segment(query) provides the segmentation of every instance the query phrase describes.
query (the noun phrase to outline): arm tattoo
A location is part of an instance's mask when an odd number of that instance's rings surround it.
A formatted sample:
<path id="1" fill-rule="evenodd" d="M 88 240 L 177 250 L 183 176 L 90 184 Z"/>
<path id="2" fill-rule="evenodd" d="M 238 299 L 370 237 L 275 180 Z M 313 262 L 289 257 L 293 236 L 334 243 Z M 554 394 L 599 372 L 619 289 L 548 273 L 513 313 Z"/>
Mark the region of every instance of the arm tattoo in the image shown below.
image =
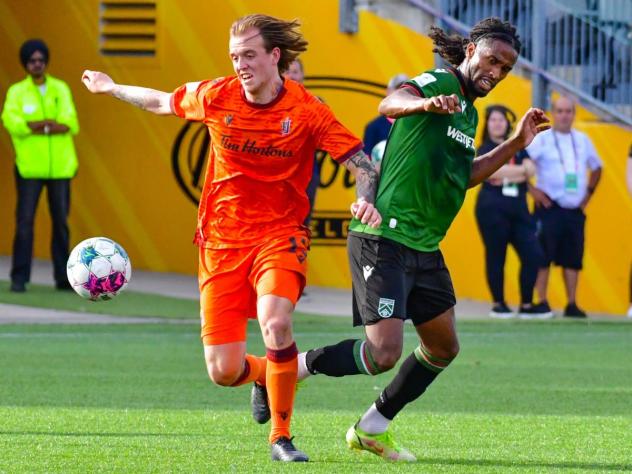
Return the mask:
<path id="1" fill-rule="evenodd" d="M 347 168 L 355 175 L 356 183 L 356 194 L 358 198 L 364 198 L 367 202 L 374 203 L 376 194 L 379 176 L 375 168 L 366 154 L 361 150 L 350 157 L 346 163 Z"/>
<path id="2" fill-rule="evenodd" d="M 152 110 L 160 106 L 160 101 L 159 96 L 161 92 L 146 88 L 131 86 L 118 86 L 113 90 L 112 95 L 118 99 L 136 106 L 144 110 Z"/>

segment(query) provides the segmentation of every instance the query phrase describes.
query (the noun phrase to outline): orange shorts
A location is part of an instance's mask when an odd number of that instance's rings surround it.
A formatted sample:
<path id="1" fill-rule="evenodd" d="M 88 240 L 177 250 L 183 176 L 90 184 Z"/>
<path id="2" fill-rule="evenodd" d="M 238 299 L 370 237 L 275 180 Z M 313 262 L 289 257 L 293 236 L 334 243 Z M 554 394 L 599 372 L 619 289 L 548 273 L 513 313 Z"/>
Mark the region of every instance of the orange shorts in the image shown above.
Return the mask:
<path id="1" fill-rule="evenodd" d="M 269 294 L 286 298 L 296 304 L 305 286 L 307 267 L 307 254 L 309 247 L 309 237 L 306 231 L 298 231 L 290 235 L 274 239 L 253 247 L 222 249 L 199 248 L 199 282 L 201 306 L 201 335 L 204 345 L 214 345 L 246 341 L 248 319 L 257 317 L 256 298 Z"/>

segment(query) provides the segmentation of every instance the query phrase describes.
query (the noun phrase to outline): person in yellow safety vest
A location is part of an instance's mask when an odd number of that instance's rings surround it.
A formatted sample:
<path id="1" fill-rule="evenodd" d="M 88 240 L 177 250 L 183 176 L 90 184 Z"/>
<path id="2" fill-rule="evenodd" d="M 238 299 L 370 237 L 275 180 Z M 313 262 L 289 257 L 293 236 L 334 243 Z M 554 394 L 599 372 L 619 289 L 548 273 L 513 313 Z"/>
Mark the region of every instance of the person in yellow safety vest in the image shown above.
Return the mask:
<path id="1" fill-rule="evenodd" d="M 28 74 L 25 79 L 12 85 L 8 90 L 1 117 L 4 126 L 10 134 L 15 151 L 16 163 L 15 173 L 17 190 L 16 223 L 11 274 L 11 291 L 24 292 L 30 279 L 33 245 L 33 226 L 36 209 L 42 189 L 46 186 L 52 223 L 52 243 L 51 247 L 56 288 L 62 290 L 70 288 L 66 275 L 66 264 L 69 253 L 69 232 L 67 221 L 70 203 L 70 181 L 77 173 L 78 163 L 72 136 L 77 134 L 79 129 L 78 120 L 70 89 L 65 82 L 46 73 L 49 60 L 49 49 L 42 40 L 32 39 L 25 42 L 20 49 L 20 59 Z"/>

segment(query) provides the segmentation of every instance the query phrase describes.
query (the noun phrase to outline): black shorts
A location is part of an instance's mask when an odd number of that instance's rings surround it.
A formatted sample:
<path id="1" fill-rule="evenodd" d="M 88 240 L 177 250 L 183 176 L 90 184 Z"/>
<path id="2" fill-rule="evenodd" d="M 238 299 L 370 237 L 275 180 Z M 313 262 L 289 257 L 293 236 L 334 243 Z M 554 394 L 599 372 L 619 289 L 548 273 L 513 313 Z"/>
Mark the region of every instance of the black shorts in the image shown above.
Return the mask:
<path id="1" fill-rule="evenodd" d="M 411 319 L 415 325 L 429 321 L 453 307 L 456 303 L 454 291 L 450 276 L 442 255 L 439 250 L 432 252 L 420 252 L 394 241 L 384 238 L 363 237 L 353 233 L 348 236 L 348 250 L 353 286 L 353 326 L 374 324 L 386 318 Z"/>
<path id="2" fill-rule="evenodd" d="M 566 209 L 555 204 L 550 208 L 539 208 L 535 214 L 537 221 L 537 233 L 545 257 L 544 266 L 546 267 L 553 263 L 565 268 L 581 270 L 584 250 L 584 239 L 585 215 L 581 209 Z"/>

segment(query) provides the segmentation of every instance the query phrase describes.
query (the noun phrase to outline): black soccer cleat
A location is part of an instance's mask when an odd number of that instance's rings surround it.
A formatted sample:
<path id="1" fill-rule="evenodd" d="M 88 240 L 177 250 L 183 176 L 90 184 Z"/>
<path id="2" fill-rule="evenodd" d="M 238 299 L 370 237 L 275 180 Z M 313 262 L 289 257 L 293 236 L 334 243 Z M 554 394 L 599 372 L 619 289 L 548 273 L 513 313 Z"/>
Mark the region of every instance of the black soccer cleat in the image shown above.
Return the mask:
<path id="1" fill-rule="evenodd" d="M 270 420 L 271 416 L 268 400 L 266 387 L 258 384 L 255 382 L 251 391 L 251 404 L 252 416 L 255 421 L 260 424 L 265 424 Z"/>
<path id="2" fill-rule="evenodd" d="M 271 444 L 271 458 L 273 461 L 294 462 L 305 462 L 309 461 L 308 456 L 303 452 L 295 448 L 291 440 L 286 437 L 281 437 Z"/>

